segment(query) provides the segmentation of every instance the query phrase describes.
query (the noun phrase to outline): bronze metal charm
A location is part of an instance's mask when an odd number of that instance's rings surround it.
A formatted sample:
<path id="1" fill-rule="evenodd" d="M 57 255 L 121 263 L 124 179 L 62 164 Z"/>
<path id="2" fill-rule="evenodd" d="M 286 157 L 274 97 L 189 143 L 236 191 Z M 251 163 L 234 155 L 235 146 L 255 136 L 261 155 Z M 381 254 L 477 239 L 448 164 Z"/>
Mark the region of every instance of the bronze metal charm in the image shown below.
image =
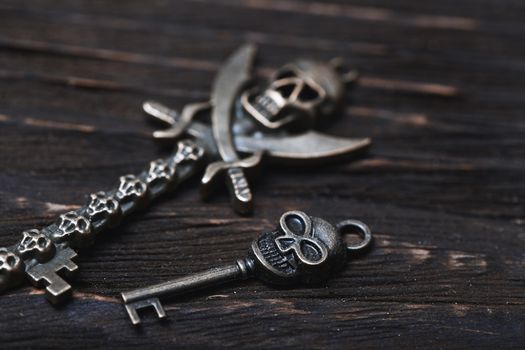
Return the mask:
<path id="1" fill-rule="evenodd" d="M 372 235 L 368 227 L 360 221 L 354 220 L 346 220 L 334 226 L 322 219 L 310 216 L 300 211 L 292 211 L 282 214 L 278 227 L 273 231 L 264 233 L 254 240 L 247 256 L 229 265 L 212 269 L 181 278 L 144 288 L 122 293 L 122 298 L 133 325 L 141 324 L 137 310 L 150 306 L 154 307 L 159 318 L 165 318 L 166 314 L 158 298 L 168 296 L 172 297 L 198 290 L 234 281 L 255 277 L 269 284 L 289 286 L 301 284 L 305 285 L 318 284 L 327 280 L 333 272 L 340 270 L 345 266 L 349 253 L 360 251 L 368 247 L 372 241 Z M 346 244 L 342 237 L 344 231 L 350 228 L 357 229 L 363 240 L 357 245 Z"/>
<path id="2" fill-rule="evenodd" d="M 79 209 L 60 215 L 56 222 L 40 230 L 32 229 L 24 232 L 20 244 L 7 248 L 0 248 L 0 291 L 17 285 L 23 282 L 25 277 L 37 287 L 45 287 L 47 299 L 53 303 L 58 303 L 71 295 L 72 287 L 58 273 L 66 275 L 79 269 L 73 260 L 77 255 L 76 249 L 86 247 L 92 244 L 97 234 L 107 228 L 116 226 L 122 219 L 137 209 L 146 206 L 149 202 L 190 176 L 199 168 L 196 164 L 201 161 L 204 153 L 203 149 L 190 140 L 179 141 L 176 150 L 168 158 L 153 160 L 144 171 L 137 175 L 126 175 L 121 177 L 116 188 L 107 192 L 98 192 L 90 195 L 85 206 Z"/>
<path id="3" fill-rule="evenodd" d="M 51 302 L 58 303 L 71 293 L 71 286 L 59 275 L 74 272 L 78 267 L 73 261 L 79 249 L 93 244 L 96 236 L 106 228 L 115 226 L 126 216 L 149 203 L 207 165 L 202 180 L 202 195 L 208 195 L 219 177 L 224 177 L 230 190 L 233 209 L 240 213 L 252 211 L 253 199 L 245 171 L 257 167 L 262 158 L 299 163 L 326 161 L 362 151 L 370 145 L 369 138 L 357 139 L 336 138 L 311 129 L 331 116 L 342 103 L 346 82 L 355 80 L 353 74 L 339 74 L 336 64 L 302 60 L 286 65 L 280 69 L 265 83 L 254 83 L 250 72 L 256 51 L 254 46 L 246 45 L 237 50 L 218 72 L 209 102 L 187 104 L 180 114 L 155 102 L 144 102 L 143 107 L 147 114 L 169 126 L 166 130 L 154 131 L 153 137 L 175 144 L 175 151 L 167 158 L 154 160 L 138 175 L 123 175 L 114 189 L 89 195 L 86 205 L 79 209 L 60 215 L 56 222 L 45 228 L 24 231 L 21 241 L 12 247 L 0 248 L 0 292 L 21 284 L 26 278 L 36 286 L 46 288 L 46 295 Z M 211 125 L 198 121 L 194 117 L 207 111 L 211 113 Z"/>
<path id="4" fill-rule="evenodd" d="M 219 72 L 214 83 L 210 102 L 187 105 L 180 114 L 156 102 L 148 101 L 143 106 L 146 113 L 167 125 L 168 129 L 156 131 L 153 137 L 166 140 L 176 139 L 185 134 L 195 137 L 205 150 L 210 162 L 201 181 L 201 192 L 204 197 L 208 196 L 221 174 L 225 176 L 234 210 L 242 214 L 251 212 L 253 208 L 253 199 L 245 171 L 257 167 L 263 158 L 288 163 L 306 163 L 325 162 L 364 151 L 372 142 L 367 138 L 357 139 L 339 138 L 320 133 L 311 129 L 330 118 L 343 104 L 345 85 L 356 80 L 354 73 L 340 74 L 338 70 L 338 62 L 327 63 L 308 60 L 300 60 L 286 65 L 274 73 L 268 81 L 253 85 L 250 73 L 256 51 L 254 45 L 247 45 L 238 49 L 227 61 Z M 211 126 L 193 119 L 196 114 L 211 111 Z"/>

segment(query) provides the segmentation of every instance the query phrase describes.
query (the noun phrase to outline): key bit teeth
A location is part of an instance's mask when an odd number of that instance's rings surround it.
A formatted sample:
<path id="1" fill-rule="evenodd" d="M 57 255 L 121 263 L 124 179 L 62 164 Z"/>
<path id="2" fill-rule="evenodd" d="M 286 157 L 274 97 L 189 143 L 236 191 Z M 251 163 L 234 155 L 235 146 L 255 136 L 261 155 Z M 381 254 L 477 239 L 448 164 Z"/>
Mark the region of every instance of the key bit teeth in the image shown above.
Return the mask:
<path id="1" fill-rule="evenodd" d="M 141 321 L 136 309 L 135 305 L 131 304 L 125 304 L 126 311 L 127 311 L 133 325 L 139 325 Z"/>
<path id="2" fill-rule="evenodd" d="M 148 307 L 152 305 L 156 312 L 159 319 L 162 319 L 166 317 L 166 314 L 158 298 L 148 298 L 150 299 L 141 300 L 124 305 L 127 311 L 133 325 L 140 325 L 141 321 L 140 317 L 138 314 L 137 310 Z"/>

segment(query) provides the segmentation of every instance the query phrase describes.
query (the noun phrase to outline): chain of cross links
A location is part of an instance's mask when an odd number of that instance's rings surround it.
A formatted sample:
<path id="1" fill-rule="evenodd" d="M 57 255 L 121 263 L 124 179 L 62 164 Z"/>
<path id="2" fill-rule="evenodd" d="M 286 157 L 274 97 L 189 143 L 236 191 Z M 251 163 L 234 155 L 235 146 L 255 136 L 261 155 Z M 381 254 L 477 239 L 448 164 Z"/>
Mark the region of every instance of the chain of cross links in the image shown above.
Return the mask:
<path id="1" fill-rule="evenodd" d="M 30 229 L 23 232 L 21 240 L 13 246 L 0 249 L 0 291 L 10 288 L 17 284 L 23 279 L 24 271 L 37 264 L 49 261 L 56 253 L 58 249 L 64 249 L 68 247 L 75 249 L 87 247 L 94 242 L 96 234 L 107 228 L 115 227 L 123 218 L 135 210 L 145 206 L 149 202 L 168 190 L 173 189 L 182 178 L 190 175 L 195 167 L 193 163 L 199 162 L 204 154 L 204 149 L 191 140 L 183 140 L 178 142 L 176 150 L 170 156 L 152 161 L 146 169 L 136 176 L 132 174 L 121 176 L 117 187 L 111 191 L 94 193 L 89 195 L 88 203 L 81 208 L 63 214 L 52 224 L 42 229 Z M 180 165 L 186 168 L 185 175 L 181 173 Z"/>

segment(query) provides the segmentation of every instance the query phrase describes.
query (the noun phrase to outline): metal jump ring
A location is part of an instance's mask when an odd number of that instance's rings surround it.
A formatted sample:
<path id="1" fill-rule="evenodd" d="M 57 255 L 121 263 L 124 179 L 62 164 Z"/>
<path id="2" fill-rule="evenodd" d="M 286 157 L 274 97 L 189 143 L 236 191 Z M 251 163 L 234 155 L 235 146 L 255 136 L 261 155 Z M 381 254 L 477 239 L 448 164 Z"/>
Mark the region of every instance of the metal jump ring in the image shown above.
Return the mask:
<path id="1" fill-rule="evenodd" d="M 357 220 L 349 219 L 338 223 L 336 227 L 339 233 L 339 234 L 343 235 L 343 230 L 350 228 L 358 228 L 358 234 L 362 237 L 362 241 L 355 245 L 347 244 L 347 252 L 356 252 L 364 249 L 369 246 L 372 241 L 372 234 L 368 226 L 362 222 Z"/>

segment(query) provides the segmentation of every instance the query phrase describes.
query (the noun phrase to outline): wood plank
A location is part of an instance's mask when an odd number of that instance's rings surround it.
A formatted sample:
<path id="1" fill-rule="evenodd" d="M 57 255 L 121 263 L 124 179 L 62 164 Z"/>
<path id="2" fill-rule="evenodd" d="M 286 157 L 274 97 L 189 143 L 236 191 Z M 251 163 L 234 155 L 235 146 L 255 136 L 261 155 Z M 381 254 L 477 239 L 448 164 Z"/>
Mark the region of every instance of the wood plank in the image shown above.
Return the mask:
<path id="1" fill-rule="evenodd" d="M 139 171 L 150 159 L 165 152 L 151 140 L 152 125 L 147 124 L 140 103 L 153 97 L 175 108 L 208 98 L 213 76 L 223 59 L 239 44 L 249 41 L 260 46 L 258 74 L 262 77 L 286 61 L 302 55 L 325 59 L 341 56 L 362 73 L 360 84 L 348 95 L 350 104 L 325 131 L 342 136 L 371 136 L 375 143 L 368 156 L 355 162 L 303 168 L 267 164 L 255 186 L 256 210 L 252 218 L 233 215 L 227 193 L 219 191 L 208 203 L 199 200 L 197 178 L 119 228 L 105 234 L 94 248 L 79 255 L 80 272 L 73 280 L 75 299 L 61 308 L 52 308 L 37 289 L 27 287 L 0 295 L 0 348 L 122 348 L 135 347 L 182 348 L 382 348 L 521 348 L 525 341 L 525 231 L 525 162 L 525 129 L 524 110 L 525 47 L 519 44 L 525 30 L 522 20 L 525 8 L 521 1 L 467 0 L 463 1 L 307 0 L 251 0 L 128 1 L 124 4 L 116 1 L 2 0 L 0 6 L 0 237 L 3 246 L 16 243 L 22 230 L 51 223 L 59 214 L 83 204 L 88 193 L 112 187 L 121 174 Z M 370 254 L 351 260 L 346 269 L 322 286 L 278 290 L 253 280 L 191 295 L 168 303 L 169 322 L 159 322 L 149 313 L 140 332 L 131 327 L 117 295 L 123 291 L 183 275 L 242 257 L 257 233 L 273 228 L 282 211 L 300 209 L 335 222 L 351 216 L 369 224 L 377 239 Z"/>

